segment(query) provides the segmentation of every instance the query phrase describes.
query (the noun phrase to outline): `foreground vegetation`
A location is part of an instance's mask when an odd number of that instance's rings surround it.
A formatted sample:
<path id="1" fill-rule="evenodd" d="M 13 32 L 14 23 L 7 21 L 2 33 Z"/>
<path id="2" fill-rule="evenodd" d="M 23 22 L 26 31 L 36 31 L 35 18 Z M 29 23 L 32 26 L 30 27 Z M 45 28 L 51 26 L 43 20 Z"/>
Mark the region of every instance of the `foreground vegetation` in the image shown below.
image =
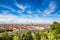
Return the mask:
<path id="1" fill-rule="evenodd" d="M 0 34 L 0 40 L 60 40 L 60 23 L 56 22 L 55 22 L 50 26 L 50 30 L 45 30 L 47 31 L 41 30 L 38 32 L 31 33 L 29 30 L 26 32 L 18 34 L 10 35 L 6 32 L 5 32 L 2 34 Z"/>

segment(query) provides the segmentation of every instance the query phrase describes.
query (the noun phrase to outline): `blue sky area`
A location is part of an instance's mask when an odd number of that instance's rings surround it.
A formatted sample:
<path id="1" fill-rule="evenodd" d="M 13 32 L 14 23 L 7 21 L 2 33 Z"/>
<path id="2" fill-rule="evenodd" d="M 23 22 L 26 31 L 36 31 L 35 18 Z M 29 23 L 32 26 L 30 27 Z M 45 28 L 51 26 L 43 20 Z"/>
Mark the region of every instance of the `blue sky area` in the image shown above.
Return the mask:
<path id="1" fill-rule="evenodd" d="M 60 0 L 0 0 L 0 24 L 13 24 L 11 23 L 16 24 L 21 24 L 19 23 L 27 24 L 31 23 L 31 22 L 35 24 L 50 24 L 54 22 L 55 21 L 56 21 L 60 22 Z"/>

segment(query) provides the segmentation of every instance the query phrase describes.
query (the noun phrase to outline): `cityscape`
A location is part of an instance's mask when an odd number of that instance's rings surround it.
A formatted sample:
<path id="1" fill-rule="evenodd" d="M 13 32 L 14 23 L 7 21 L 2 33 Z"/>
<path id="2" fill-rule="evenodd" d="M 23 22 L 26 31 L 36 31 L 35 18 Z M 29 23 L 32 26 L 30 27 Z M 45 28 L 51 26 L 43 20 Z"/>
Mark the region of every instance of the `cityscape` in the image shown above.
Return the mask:
<path id="1" fill-rule="evenodd" d="M 12 30 L 13 32 L 18 32 L 18 31 L 27 31 L 28 30 L 34 31 L 35 30 L 35 32 L 39 31 L 39 30 L 49 30 L 50 29 L 50 24 L 37 24 L 37 25 L 34 25 L 34 24 L 0 24 L 0 30 Z M 36 31 L 36 30 L 38 30 Z"/>
<path id="2" fill-rule="evenodd" d="M 60 0 L 0 0 L 0 40 L 60 40 L 60 6 L 59 3 L 60 5 Z"/>

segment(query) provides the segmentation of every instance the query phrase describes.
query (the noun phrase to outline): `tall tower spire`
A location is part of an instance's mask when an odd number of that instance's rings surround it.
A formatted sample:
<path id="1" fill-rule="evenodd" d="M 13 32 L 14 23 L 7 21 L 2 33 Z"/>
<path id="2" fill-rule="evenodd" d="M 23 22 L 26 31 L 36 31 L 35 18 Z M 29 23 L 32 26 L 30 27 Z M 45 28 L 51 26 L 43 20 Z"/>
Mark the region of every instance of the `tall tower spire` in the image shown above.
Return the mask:
<path id="1" fill-rule="evenodd" d="M 31 24 L 33 27 L 33 23 L 31 19 Z"/>

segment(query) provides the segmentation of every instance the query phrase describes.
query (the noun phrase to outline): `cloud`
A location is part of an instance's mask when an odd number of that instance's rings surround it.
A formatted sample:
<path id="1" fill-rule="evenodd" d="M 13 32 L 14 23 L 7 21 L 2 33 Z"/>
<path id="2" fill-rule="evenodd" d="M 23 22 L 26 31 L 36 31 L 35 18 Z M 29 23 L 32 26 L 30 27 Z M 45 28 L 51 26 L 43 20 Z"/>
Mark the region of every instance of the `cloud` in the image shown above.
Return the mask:
<path id="1" fill-rule="evenodd" d="M 18 4 L 17 2 L 16 5 L 16 6 L 21 9 L 24 10 L 27 8 L 26 6 Z"/>
<path id="2" fill-rule="evenodd" d="M 3 23 L 7 24 L 5 23 L 9 24 L 13 24 L 11 23 L 15 24 L 22 23 L 27 23 L 25 22 L 29 20 L 27 20 L 22 18 L 20 18 L 14 15 L 9 14 L 7 15 L 0 14 L 0 25 L 1 23 L 5 24 Z"/>
<path id="3" fill-rule="evenodd" d="M 29 20 L 25 18 L 25 20 L 23 15 L 20 17 L 19 16 L 15 16 L 15 15 L 9 14 L 9 12 L 7 12 L 5 13 L 5 11 L 2 11 L 2 13 L 0 14 L 0 25 L 2 23 L 4 24 L 5 23 L 5 24 L 7 23 L 7 24 L 11 24 L 11 23 L 17 24 L 17 23 L 26 23 L 27 22 L 28 24 Z M 8 14 L 7 14 L 8 13 Z"/>
<path id="4" fill-rule="evenodd" d="M 29 10 L 25 11 L 29 14 L 25 15 L 30 18 L 39 18 L 39 16 L 38 16 L 40 12 L 36 10 L 36 11 Z"/>
<path id="5" fill-rule="evenodd" d="M 33 11 L 29 10 L 26 12 L 29 14 L 33 14 Z"/>
<path id="6" fill-rule="evenodd" d="M 5 14 L 9 14 L 9 11 L 2 11 L 2 14 L 7 15 Z"/>
<path id="7" fill-rule="evenodd" d="M 20 16 L 18 16 L 15 14 L 15 15 L 12 15 L 10 12 L 10 11 L 6 11 L 4 10 L 2 11 L 2 13 L 0 14 L 0 23 L 8 23 L 9 24 L 9 23 L 14 23 L 15 24 L 15 23 L 31 23 L 31 20 L 33 23 L 36 23 L 39 24 L 39 23 L 52 23 L 53 21 L 55 21 L 55 20 L 60 22 L 60 20 L 57 19 L 58 17 L 56 17 L 56 16 L 58 16 L 58 15 L 51 15 L 51 13 L 55 11 L 56 5 L 54 2 L 52 2 L 49 4 L 48 8 L 42 12 L 42 13 L 40 9 L 37 9 L 32 11 L 32 10 L 26 10 L 26 9 L 30 9 L 31 6 L 28 5 L 26 4 L 24 5 L 23 4 L 20 4 L 16 0 L 14 4 L 19 8 L 19 10 L 16 11 L 14 8 L 8 6 L 5 6 L 5 5 L 0 5 L 1 7 L 11 10 L 13 13 L 20 13 Z M 49 18 L 49 20 L 46 18 L 40 16 L 39 14 L 42 14 L 43 13 L 43 16 L 48 16 L 49 15 L 49 16 L 55 16 L 56 17 L 56 19 L 54 20 L 54 19 L 51 19 Z M 27 12 L 28 14 L 23 14 L 23 12 Z M 21 11 L 20 9 L 22 9 Z M 31 15 L 31 14 L 33 14 Z M 39 15 L 39 16 L 38 16 Z M 60 16 L 60 15 L 59 16 Z M 59 18 L 60 18 L 60 17 Z M 57 19 L 57 20 L 56 19 Z"/>
<path id="8" fill-rule="evenodd" d="M 42 12 L 40 9 L 35 9 L 37 10 L 27 10 L 26 12 L 29 14 L 35 15 L 36 13 L 37 17 L 40 13 L 41 16 Z"/>
<path id="9" fill-rule="evenodd" d="M 3 23 L 8 24 L 13 24 L 11 23 L 16 24 L 27 24 L 31 23 L 31 22 L 35 24 L 38 24 L 43 23 L 41 24 L 53 23 L 53 21 L 57 21 L 60 22 L 60 20 L 56 20 L 55 18 L 55 20 L 49 19 L 49 20 L 46 18 L 35 18 L 37 17 L 31 18 L 24 18 L 23 16 L 21 17 L 10 14 L 7 15 L 6 13 L 6 15 L 0 14 L 0 25 L 1 23 L 5 24 Z M 27 17 L 29 16 L 24 15 Z"/>
<path id="10" fill-rule="evenodd" d="M 31 6 L 26 4 L 25 2 L 25 5 L 21 4 L 18 3 L 17 0 L 14 0 L 15 3 L 13 4 L 17 5 L 15 6 L 19 8 L 18 12 L 17 10 L 16 12 L 20 14 L 21 14 L 26 11 L 28 11 L 25 9 L 31 8 Z"/>
<path id="11" fill-rule="evenodd" d="M 18 10 L 15 12 L 21 14 L 25 11 L 20 10 Z"/>
<path id="12" fill-rule="evenodd" d="M 25 5 L 17 3 L 17 1 L 15 0 L 15 5 L 19 8 L 23 10 L 24 10 L 30 7 L 30 6 L 25 4 Z"/>
<path id="13" fill-rule="evenodd" d="M 45 20 L 44 20 L 41 18 L 36 17 L 36 14 L 35 17 L 31 16 L 32 15 L 26 15 L 18 16 L 10 14 L 9 15 L 9 11 L 8 14 L 4 14 L 4 13 L 3 11 L 0 15 L 0 25 L 2 22 L 2 24 L 6 23 L 4 24 L 13 24 L 11 23 L 16 24 L 21 24 L 19 23 L 24 24 L 26 24 L 31 23 L 31 22 L 35 24 L 44 23 L 49 23 L 51 21 Z M 6 11 L 6 13 L 7 13 L 7 12 Z M 27 17 L 27 18 L 26 19 L 26 17 Z"/>
<path id="14" fill-rule="evenodd" d="M 20 14 L 24 12 L 26 10 L 17 10 L 17 11 L 14 9 L 10 7 L 4 5 L 0 5 L 0 6 L 4 8 L 9 9 L 8 11 L 4 10 L 1 11 L 5 12 L 4 15 L 6 12 L 10 12 L 11 9 L 11 12 L 15 12 Z"/>
<path id="15" fill-rule="evenodd" d="M 37 9 L 37 11 L 36 9 L 37 13 L 41 14 L 43 12 L 41 10 Z"/>
<path id="16" fill-rule="evenodd" d="M 8 21 L 12 22 L 10 21 L 16 18 L 16 16 L 12 15 L 8 14 L 10 15 L 6 15 L 0 14 L 0 22 L 10 22 Z"/>
<path id="17" fill-rule="evenodd" d="M 49 6 L 45 11 L 44 9 L 43 16 L 49 15 L 53 12 L 55 11 L 56 7 L 55 3 L 53 2 L 52 1 L 49 5 Z"/>
<path id="18" fill-rule="evenodd" d="M 0 5 L 1 7 L 6 8 L 14 12 L 15 12 L 15 9 L 12 8 L 4 5 Z"/>

